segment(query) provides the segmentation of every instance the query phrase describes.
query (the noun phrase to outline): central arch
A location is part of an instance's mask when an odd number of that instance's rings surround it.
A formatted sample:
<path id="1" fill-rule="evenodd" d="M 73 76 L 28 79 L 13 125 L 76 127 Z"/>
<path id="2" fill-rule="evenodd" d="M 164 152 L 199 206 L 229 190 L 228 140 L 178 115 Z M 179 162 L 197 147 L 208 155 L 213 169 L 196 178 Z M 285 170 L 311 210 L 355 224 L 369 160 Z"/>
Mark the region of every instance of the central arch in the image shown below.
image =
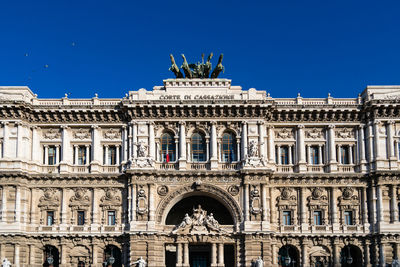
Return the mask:
<path id="1" fill-rule="evenodd" d="M 197 186 L 187 185 L 183 186 L 172 192 L 167 195 L 159 204 L 157 208 L 157 222 L 165 224 L 167 216 L 170 210 L 180 201 L 186 198 L 194 196 L 204 196 L 209 197 L 216 200 L 220 203 L 227 209 L 231 216 L 235 225 L 239 224 L 243 220 L 242 215 L 241 209 L 236 201 L 229 193 L 222 189 L 213 185 L 209 184 L 202 184 Z"/>

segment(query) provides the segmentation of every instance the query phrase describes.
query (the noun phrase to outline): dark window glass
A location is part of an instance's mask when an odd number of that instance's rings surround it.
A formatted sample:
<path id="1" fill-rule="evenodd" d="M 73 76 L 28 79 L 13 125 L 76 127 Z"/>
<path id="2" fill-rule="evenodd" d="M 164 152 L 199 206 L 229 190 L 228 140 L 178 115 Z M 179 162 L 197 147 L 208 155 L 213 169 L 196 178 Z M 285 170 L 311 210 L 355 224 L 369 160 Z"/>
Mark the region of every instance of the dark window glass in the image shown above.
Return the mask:
<path id="1" fill-rule="evenodd" d="M 54 146 L 49 146 L 48 149 L 48 165 L 55 165 L 56 163 L 56 147 Z"/>
<path id="2" fill-rule="evenodd" d="M 115 225 L 116 220 L 115 211 L 108 211 L 108 225 Z"/>
<path id="3" fill-rule="evenodd" d="M 47 224 L 48 226 L 52 226 L 54 223 L 54 211 L 47 211 Z"/>
<path id="4" fill-rule="evenodd" d="M 314 211 L 314 225 L 322 225 L 322 212 L 320 211 Z"/>
<path id="5" fill-rule="evenodd" d="M 81 261 L 78 262 L 78 267 L 85 267 L 85 263 Z"/>
<path id="6" fill-rule="evenodd" d="M 351 211 L 345 211 L 344 214 L 345 224 L 348 225 L 353 225 L 353 212 Z"/>
<path id="7" fill-rule="evenodd" d="M 350 164 L 349 157 L 349 146 L 341 146 L 340 151 L 341 160 L 341 164 Z"/>
<path id="8" fill-rule="evenodd" d="M 76 149 L 78 149 L 78 165 L 83 165 L 87 164 L 87 156 L 89 155 L 86 155 L 86 147 L 84 146 L 80 146 Z"/>
<path id="9" fill-rule="evenodd" d="M 281 146 L 280 149 L 280 164 L 284 165 L 288 165 L 289 163 L 289 147 L 287 146 Z"/>
<path id="10" fill-rule="evenodd" d="M 319 147 L 317 146 L 311 146 L 310 150 L 311 156 L 311 164 L 315 165 L 319 164 Z"/>
<path id="11" fill-rule="evenodd" d="M 109 146 L 108 149 L 104 148 L 104 151 L 108 153 L 109 154 L 105 155 L 106 165 L 113 165 L 117 164 L 116 160 L 116 156 L 117 150 L 115 146 Z"/>
<path id="12" fill-rule="evenodd" d="M 84 225 L 85 223 L 85 212 L 83 211 L 78 211 L 77 214 L 77 224 L 80 225 Z"/>
<path id="13" fill-rule="evenodd" d="M 291 225 L 291 211 L 283 211 L 283 225 Z"/>
<path id="14" fill-rule="evenodd" d="M 202 162 L 206 161 L 206 144 L 204 136 L 199 133 L 194 133 L 192 136 L 191 140 L 192 148 L 192 161 L 195 162 Z"/>
<path id="15" fill-rule="evenodd" d="M 176 161 L 176 146 L 174 138 L 171 133 L 164 133 L 161 137 L 161 158 L 162 162 Z M 168 153 L 168 158 L 167 156 Z"/>
<path id="16" fill-rule="evenodd" d="M 222 162 L 229 162 L 236 161 L 237 159 L 237 147 L 236 140 L 233 135 L 234 134 L 228 133 L 224 133 L 222 139 Z"/>

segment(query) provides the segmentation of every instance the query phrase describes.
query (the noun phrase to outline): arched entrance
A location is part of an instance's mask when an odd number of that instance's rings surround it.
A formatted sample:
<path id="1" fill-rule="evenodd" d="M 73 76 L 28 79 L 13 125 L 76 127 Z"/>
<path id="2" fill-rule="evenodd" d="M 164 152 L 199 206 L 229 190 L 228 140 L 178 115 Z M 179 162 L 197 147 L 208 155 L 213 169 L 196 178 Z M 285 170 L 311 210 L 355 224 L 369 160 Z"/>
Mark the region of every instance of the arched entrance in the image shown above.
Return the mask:
<path id="1" fill-rule="evenodd" d="M 344 267 L 353 267 L 362 266 L 362 253 L 360 249 L 357 246 L 353 245 L 346 245 L 341 251 L 340 256 L 341 266 Z"/>
<path id="2" fill-rule="evenodd" d="M 234 220 L 231 212 L 223 203 L 209 195 L 201 194 L 195 192 L 182 198 L 171 207 L 165 219 L 165 224 L 172 226 L 171 233 L 176 235 L 177 240 L 183 240 L 173 244 L 166 244 L 165 249 L 165 266 L 170 267 L 181 266 L 190 267 L 229 266 L 234 266 L 235 262 L 235 253 L 233 241 L 226 241 L 222 242 L 221 239 L 215 238 L 215 235 L 228 234 L 233 230 Z M 184 239 L 178 238 L 182 235 L 186 236 Z"/>
<path id="3" fill-rule="evenodd" d="M 44 247 L 43 260 L 43 267 L 58 267 L 59 265 L 59 252 L 57 248 L 51 245 L 47 245 Z"/>
<path id="4" fill-rule="evenodd" d="M 289 245 L 284 245 L 286 246 L 282 246 L 279 250 L 279 266 L 282 267 L 299 267 L 300 265 L 299 255 L 298 251 L 295 246 Z"/>
<path id="5" fill-rule="evenodd" d="M 105 247 L 103 259 L 104 265 L 104 266 L 109 267 L 122 267 L 122 264 L 121 251 L 119 248 L 113 245 L 109 245 Z"/>

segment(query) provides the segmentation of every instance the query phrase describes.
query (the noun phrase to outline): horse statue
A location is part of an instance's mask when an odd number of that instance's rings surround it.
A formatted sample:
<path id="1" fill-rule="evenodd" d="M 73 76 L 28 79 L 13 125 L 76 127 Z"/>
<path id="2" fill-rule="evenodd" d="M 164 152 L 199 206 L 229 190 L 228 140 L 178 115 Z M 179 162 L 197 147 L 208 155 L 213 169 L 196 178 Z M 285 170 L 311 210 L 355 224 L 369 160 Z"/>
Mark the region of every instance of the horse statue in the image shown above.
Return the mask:
<path id="1" fill-rule="evenodd" d="M 183 75 L 178 66 L 176 65 L 175 60 L 172 54 L 170 54 L 171 64 L 172 64 L 170 68 L 168 69 L 174 73 L 176 78 L 183 78 Z"/>
<path id="2" fill-rule="evenodd" d="M 217 66 L 215 67 L 211 75 L 211 78 L 217 78 L 221 71 L 224 72 L 224 66 L 222 64 L 223 54 L 221 54 L 219 58 Z"/>
<path id="3" fill-rule="evenodd" d="M 184 55 L 185 54 L 181 54 L 182 58 L 183 58 L 183 62 L 181 67 L 184 71 L 185 75 L 185 77 L 190 79 L 193 78 L 192 72 L 186 59 Z"/>
<path id="4" fill-rule="evenodd" d="M 211 58 L 212 60 L 213 54 L 212 52 L 208 57 L 206 63 L 204 65 L 204 69 L 203 74 L 204 78 L 208 78 L 210 74 L 212 67 Z"/>

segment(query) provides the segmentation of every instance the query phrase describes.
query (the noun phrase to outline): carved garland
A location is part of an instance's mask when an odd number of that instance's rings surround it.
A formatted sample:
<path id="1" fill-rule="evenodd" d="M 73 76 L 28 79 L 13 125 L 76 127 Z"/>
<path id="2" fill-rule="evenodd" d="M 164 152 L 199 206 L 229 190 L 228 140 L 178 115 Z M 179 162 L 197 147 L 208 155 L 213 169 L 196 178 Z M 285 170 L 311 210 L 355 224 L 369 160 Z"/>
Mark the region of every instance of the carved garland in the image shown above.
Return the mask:
<path id="1" fill-rule="evenodd" d="M 42 197 L 40 197 L 38 206 L 40 210 L 41 215 L 40 218 L 40 224 L 45 224 L 45 213 L 48 211 L 54 211 L 54 224 L 57 224 L 57 219 L 58 221 L 57 214 L 56 210 L 57 211 L 60 205 L 59 197 L 56 195 L 57 191 L 56 189 L 52 188 L 45 188 L 44 190 L 43 188 L 44 194 Z"/>
<path id="2" fill-rule="evenodd" d="M 281 195 L 277 197 L 277 202 L 279 214 L 279 217 L 282 225 L 283 215 L 283 211 L 291 211 L 292 216 L 291 217 L 291 224 L 296 226 L 297 222 L 297 216 L 296 218 L 297 210 L 297 197 L 294 195 L 292 195 L 293 189 L 291 188 L 280 188 L 279 190 L 281 191 Z"/>

